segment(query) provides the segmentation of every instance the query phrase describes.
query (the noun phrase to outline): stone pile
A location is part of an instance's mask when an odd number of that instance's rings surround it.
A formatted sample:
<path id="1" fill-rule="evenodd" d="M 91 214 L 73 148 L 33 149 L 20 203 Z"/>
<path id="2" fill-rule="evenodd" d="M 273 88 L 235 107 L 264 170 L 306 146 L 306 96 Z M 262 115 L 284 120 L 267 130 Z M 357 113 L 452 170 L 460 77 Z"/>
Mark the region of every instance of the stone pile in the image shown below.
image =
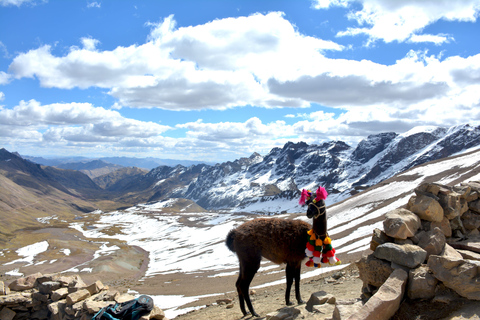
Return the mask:
<path id="1" fill-rule="evenodd" d="M 415 189 L 415 195 L 410 198 L 405 208 L 396 209 L 387 213 L 383 222 L 383 231 L 378 229 L 374 230 L 370 248 L 373 252 L 356 263 L 363 283 L 362 297 L 369 300 L 350 319 L 368 319 L 368 314 L 375 313 L 377 319 L 388 319 L 396 313 L 403 299 L 441 301 L 446 287 L 465 299 L 480 301 L 480 182 L 470 182 L 452 187 L 436 184 L 423 184 Z"/>
<path id="2" fill-rule="evenodd" d="M 44 275 L 38 273 L 17 279 L 6 286 L 4 282 L 0 281 L 0 320 L 44 319 L 59 320 L 89 320 L 102 308 L 111 304 L 124 302 L 136 298 L 128 294 L 122 294 L 103 285 L 101 280 L 87 286 L 79 276 L 63 276 L 58 274 Z M 156 306 L 152 311 L 141 317 L 142 320 L 155 319 L 166 319 L 163 311 Z"/>

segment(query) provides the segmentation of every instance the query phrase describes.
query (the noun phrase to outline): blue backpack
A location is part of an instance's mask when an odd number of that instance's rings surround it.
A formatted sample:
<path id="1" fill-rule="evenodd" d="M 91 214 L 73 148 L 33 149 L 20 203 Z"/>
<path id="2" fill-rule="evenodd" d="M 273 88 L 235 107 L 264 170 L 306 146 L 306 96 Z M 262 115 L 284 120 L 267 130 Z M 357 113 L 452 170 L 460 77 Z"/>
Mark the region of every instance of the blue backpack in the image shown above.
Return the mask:
<path id="1" fill-rule="evenodd" d="M 123 303 L 112 304 L 103 308 L 93 316 L 92 320 L 137 320 L 143 315 L 150 312 L 154 308 L 153 300 L 150 296 L 142 295 L 137 298 Z"/>

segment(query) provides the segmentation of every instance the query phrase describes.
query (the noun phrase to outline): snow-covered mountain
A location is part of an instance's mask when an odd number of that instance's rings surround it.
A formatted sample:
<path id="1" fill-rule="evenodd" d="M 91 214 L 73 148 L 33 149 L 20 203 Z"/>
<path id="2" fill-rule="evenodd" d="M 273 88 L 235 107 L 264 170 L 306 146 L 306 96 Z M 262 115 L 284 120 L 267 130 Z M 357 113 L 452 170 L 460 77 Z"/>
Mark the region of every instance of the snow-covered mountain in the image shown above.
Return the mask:
<path id="1" fill-rule="evenodd" d="M 267 213 L 296 212 L 299 188 L 315 188 L 320 185 L 330 191 L 329 204 L 335 203 L 393 176 L 405 170 L 424 163 L 475 149 L 480 147 L 480 124 L 467 124 L 449 128 L 437 127 L 417 127 L 403 134 L 389 132 L 369 136 L 354 148 L 341 141 L 333 141 L 317 145 L 309 145 L 303 142 L 295 143 L 289 142 L 282 148 L 274 148 L 265 157 L 255 153 L 250 157 L 211 166 L 203 165 L 188 167 L 178 166 L 174 168 L 160 167 L 152 170 L 144 179 L 150 181 L 151 189 L 163 189 L 162 193 L 149 200 L 158 200 L 169 197 L 180 197 L 192 200 L 202 207 L 213 210 L 232 209 L 236 211 L 261 212 Z M 174 180 L 175 188 L 167 191 L 164 184 L 171 184 Z"/>

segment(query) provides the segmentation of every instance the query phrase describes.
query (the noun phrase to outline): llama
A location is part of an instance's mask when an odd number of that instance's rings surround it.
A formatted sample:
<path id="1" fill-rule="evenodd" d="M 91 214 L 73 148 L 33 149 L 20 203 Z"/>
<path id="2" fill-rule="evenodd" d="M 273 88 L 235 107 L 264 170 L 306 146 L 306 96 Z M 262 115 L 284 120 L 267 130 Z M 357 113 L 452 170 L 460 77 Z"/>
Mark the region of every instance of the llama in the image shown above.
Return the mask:
<path id="1" fill-rule="evenodd" d="M 295 279 L 295 294 L 298 304 L 304 303 L 300 294 L 300 275 L 302 262 L 306 257 L 306 249 L 310 233 L 322 240 L 327 239 L 327 230 L 325 201 L 327 194 L 324 188 L 319 187 L 314 198 L 307 190 L 302 190 L 302 196 L 299 203 L 308 205 L 307 218 L 313 218 L 313 227 L 304 221 L 296 220 L 288 220 L 277 218 L 259 218 L 248 221 L 228 233 L 226 240 L 227 247 L 238 256 L 240 268 L 239 276 L 236 283 L 240 307 L 244 317 L 248 314 L 245 308 L 245 301 L 252 316 L 259 317 L 252 305 L 249 294 L 249 286 L 259 268 L 262 257 L 278 264 L 286 263 L 286 285 L 285 300 L 287 305 L 292 305 L 290 298 L 291 287 Z"/>

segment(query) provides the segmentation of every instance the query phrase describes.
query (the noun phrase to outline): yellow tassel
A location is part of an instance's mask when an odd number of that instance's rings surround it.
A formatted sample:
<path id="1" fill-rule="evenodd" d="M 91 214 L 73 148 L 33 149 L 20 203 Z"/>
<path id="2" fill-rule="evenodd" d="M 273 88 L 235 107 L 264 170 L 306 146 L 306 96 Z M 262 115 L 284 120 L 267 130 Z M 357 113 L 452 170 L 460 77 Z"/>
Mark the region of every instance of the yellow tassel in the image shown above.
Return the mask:
<path id="1" fill-rule="evenodd" d="M 307 233 L 310 235 L 314 234 L 314 233 L 313 229 L 310 229 Z"/>
<path id="2" fill-rule="evenodd" d="M 321 239 L 317 239 L 315 243 L 315 246 L 322 246 L 323 244 L 322 240 Z"/>
<path id="3" fill-rule="evenodd" d="M 324 240 L 324 243 L 327 244 L 331 244 L 331 238 L 327 236 Z"/>
<path id="4" fill-rule="evenodd" d="M 316 240 L 316 236 L 314 233 L 312 236 L 311 234 L 310 240 L 316 241 L 314 240 Z"/>

